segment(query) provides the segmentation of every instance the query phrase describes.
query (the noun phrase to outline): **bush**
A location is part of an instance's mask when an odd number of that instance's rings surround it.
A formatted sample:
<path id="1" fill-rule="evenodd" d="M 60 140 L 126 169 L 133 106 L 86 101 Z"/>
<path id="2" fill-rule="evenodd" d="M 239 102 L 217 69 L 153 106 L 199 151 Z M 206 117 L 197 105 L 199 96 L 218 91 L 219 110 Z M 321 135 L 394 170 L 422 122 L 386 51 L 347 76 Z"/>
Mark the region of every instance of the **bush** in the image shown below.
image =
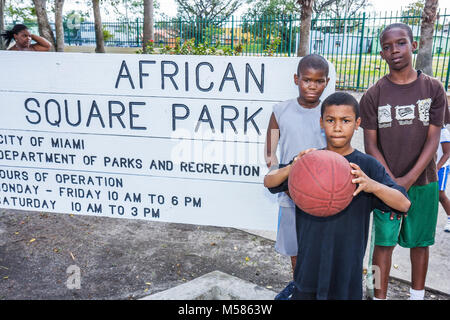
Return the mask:
<path id="1" fill-rule="evenodd" d="M 194 38 L 187 40 L 182 42 L 180 38 L 176 38 L 175 46 L 171 47 L 167 45 L 156 48 L 154 42 L 148 43 L 146 47 L 146 53 L 151 54 L 157 53 L 164 54 L 187 55 L 223 55 L 227 56 L 240 55 L 242 52 L 242 45 L 238 44 L 234 50 L 228 47 L 219 47 L 218 41 L 216 44 L 212 45 L 207 41 L 196 45 Z M 142 49 L 135 52 L 140 54 L 144 53 Z"/>
<path id="2" fill-rule="evenodd" d="M 276 39 L 272 39 L 269 45 L 264 51 L 264 56 L 275 56 L 273 55 L 277 52 L 278 46 L 279 46 L 281 42 L 281 38 L 279 37 L 274 38 Z"/>
<path id="3" fill-rule="evenodd" d="M 108 42 L 109 40 L 114 39 L 114 35 L 108 30 L 107 30 L 104 26 L 102 30 L 104 41 L 104 42 Z"/>

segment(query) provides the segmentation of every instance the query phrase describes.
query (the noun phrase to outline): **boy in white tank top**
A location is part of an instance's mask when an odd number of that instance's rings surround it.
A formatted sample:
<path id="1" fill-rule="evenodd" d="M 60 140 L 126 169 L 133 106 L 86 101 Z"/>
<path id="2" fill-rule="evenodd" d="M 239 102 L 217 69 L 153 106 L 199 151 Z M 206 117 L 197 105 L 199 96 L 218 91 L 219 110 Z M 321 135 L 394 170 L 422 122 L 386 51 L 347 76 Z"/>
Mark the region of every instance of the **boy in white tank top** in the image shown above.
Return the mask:
<path id="1" fill-rule="evenodd" d="M 325 137 L 320 127 L 320 121 L 321 97 L 328 83 L 329 64 L 321 55 L 310 54 L 300 60 L 294 80 L 299 89 L 299 96 L 295 98 L 274 105 L 266 136 L 266 164 L 272 170 L 276 169 L 279 163 L 287 163 L 291 160 L 302 150 L 310 148 L 324 148 L 326 144 Z M 295 205 L 287 193 L 279 193 L 279 220 L 275 247 L 276 251 L 291 258 L 292 271 L 295 267 L 297 254 L 297 240 L 295 216 Z M 292 294 L 294 286 L 292 281 L 275 299 L 286 300 Z M 277 157 L 276 152 L 279 145 L 280 160 Z"/>

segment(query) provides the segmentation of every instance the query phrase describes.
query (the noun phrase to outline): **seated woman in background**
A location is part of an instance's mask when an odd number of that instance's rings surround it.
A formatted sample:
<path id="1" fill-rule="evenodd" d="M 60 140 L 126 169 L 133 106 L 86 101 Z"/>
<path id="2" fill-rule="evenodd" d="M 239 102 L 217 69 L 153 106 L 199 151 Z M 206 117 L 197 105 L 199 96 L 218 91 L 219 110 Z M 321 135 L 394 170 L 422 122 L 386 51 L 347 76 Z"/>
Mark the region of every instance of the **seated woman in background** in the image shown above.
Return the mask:
<path id="1" fill-rule="evenodd" d="M 4 33 L 2 35 L 6 41 L 6 47 L 8 47 L 13 39 L 15 40 L 15 44 L 7 50 L 24 51 L 49 51 L 51 47 L 51 43 L 44 38 L 37 35 L 31 34 L 26 26 L 22 24 L 17 24 L 10 30 L 8 30 Z M 31 44 L 31 40 L 33 40 L 37 43 Z"/>

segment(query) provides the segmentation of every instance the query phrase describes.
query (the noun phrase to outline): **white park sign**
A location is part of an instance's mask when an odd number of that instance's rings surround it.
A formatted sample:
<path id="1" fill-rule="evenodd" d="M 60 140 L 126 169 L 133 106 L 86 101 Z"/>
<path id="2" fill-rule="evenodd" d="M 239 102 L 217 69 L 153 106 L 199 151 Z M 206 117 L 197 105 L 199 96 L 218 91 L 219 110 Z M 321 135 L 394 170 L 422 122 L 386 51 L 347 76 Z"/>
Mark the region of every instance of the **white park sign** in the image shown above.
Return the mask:
<path id="1" fill-rule="evenodd" d="M 269 118 L 275 103 L 298 96 L 298 89 L 292 80 L 300 58 L 194 56 L 86 54 L 13 52 L 1 51 L 0 59 L 0 207 L 14 209 L 148 220 L 269 230 L 276 229 L 277 213 L 277 199 L 265 189 L 262 182 L 267 171 L 264 159 L 264 141 Z M 330 83 L 324 95 L 334 91 L 335 71 L 330 67 Z"/>

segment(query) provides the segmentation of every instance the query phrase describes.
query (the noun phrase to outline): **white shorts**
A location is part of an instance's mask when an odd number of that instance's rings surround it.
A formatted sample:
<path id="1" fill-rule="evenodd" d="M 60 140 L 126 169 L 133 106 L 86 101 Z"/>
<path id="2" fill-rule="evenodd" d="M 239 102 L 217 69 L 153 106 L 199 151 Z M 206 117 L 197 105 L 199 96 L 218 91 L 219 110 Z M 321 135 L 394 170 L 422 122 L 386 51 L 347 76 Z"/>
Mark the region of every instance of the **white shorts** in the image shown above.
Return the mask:
<path id="1" fill-rule="evenodd" d="M 275 245 L 275 250 L 281 254 L 289 256 L 297 256 L 298 249 L 297 242 L 297 237 L 295 215 L 295 207 L 285 207 L 279 206 L 279 217 L 278 222 L 277 237 Z"/>

